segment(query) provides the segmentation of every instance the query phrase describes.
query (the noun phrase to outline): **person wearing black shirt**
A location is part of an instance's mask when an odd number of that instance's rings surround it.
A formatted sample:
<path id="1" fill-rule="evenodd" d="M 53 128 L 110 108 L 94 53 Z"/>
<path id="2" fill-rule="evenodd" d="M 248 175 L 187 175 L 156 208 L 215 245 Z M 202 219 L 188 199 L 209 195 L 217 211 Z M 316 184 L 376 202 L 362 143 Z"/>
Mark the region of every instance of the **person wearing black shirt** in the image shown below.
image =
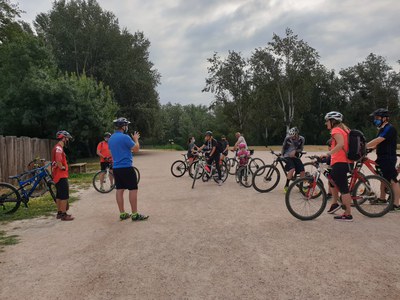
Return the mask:
<path id="1" fill-rule="evenodd" d="M 207 131 L 205 136 L 205 140 L 204 144 L 200 147 L 199 148 L 200 152 L 202 149 L 207 148 L 209 152 L 209 156 L 207 160 L 207 164 L 205 168 L 208 173 L 210 172 L 212 163 L 215 162 L 215 164 L 218 174 L 218 185 L 222 185 L 220 163 L 220 154 L 218 150 L 217 149 L 217 143 L 216 139 L 213 138 L 213 134 L 211 131 Z"/>
<path id="2" fill-rule="evenodd" d="M 371 115 L 374 119 L 374 124 L 378 129 L 377 137 L 368 143 L 367 144 L 367 149 L 376 149 L 377 158 L 376 161 L 382 172 L 383 177 L 390 182 L 394 193 L 394 200 L 393 211 L 400 211 L 400 188 L 398 184 L 396 165 L 397 157 L 396 153 L 397 141 L 397 130 L 389 122 L 389 110 L 381 108 L 374 111 Z M 383 195 L 381 193 L 381 199 L 384 199 Z M 384 194 L 384 191 L 380 192 Z"/>
<path id="3" fill-rule="evenodd" d="M 224 160 L 228 155 L 229 147 L 229 143 L 224 134 L 223 136 L 222 134 L 221 139 L 222 149 L 224 149 L 222 153 L 221 154 L 221 160 Z"/>

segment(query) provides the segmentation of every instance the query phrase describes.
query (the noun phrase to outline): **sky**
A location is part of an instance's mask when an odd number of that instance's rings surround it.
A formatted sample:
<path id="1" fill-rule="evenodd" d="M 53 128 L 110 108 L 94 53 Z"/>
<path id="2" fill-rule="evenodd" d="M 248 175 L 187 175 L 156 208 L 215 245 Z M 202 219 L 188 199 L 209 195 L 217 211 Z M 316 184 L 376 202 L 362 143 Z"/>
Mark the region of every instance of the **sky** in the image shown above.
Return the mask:
<path id="1" fill-rule="evenodd" d="M 208 59 L 217 51 L 222 58 L 231 50 L 240 51 L 245 57 L 249 57 L 255 48 L 265 47 L 275 33 L 283 37 L 286 27 L 290 28 L 302 39 L 318 51 L 322 63 L 329 69 L 339 70 L 356 64 L 364 60 L 371 52 L 383 56 L 395 70 L 399 71 L 400 49 L 400 0 L 395 0 L 97 0 L 102 8 L 113 12 L 119 20 L 120 26 L 125 27 L 131 32 L 142 31 L 151 43 L 150 58 L 162 76 L 161 84 L 158 88 L 161 103 L 201 104 L 208 105 L 213 101 L 213 95 L 209 93 L 202 93 L 207 75 Z M 31 23 L 38 13 L 50 11 L 53 0 L 18 0 L 19 7 L 26 12 L 21 19 Z"/>

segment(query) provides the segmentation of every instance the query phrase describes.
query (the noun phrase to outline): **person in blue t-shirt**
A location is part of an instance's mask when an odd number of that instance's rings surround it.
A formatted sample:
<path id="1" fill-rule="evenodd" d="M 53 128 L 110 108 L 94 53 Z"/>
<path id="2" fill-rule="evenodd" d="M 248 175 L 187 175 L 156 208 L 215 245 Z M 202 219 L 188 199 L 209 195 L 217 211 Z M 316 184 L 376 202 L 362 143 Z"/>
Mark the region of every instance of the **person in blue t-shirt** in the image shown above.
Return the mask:
<path id="1" fill-rule="evenodd" d="M 394 200 L 393 211 L 400 211 L 400 188 L 398 184 L 396 164 L 397 158 L 396 152 L 397 142 L 397 132 L 394 126 L 389 123 L 389 110 L 381 108 L 374 111 L 370 116 L 374 118 L 373 123 L 378 129 L 378 136 L 367 144 L 367 148 L 372 149 L 376 149 L 377 158 L 376 161 L 381 171 L 384 178 L 390 182 L 394 193 Z M 385 199 L 384 196 L 385 191 L 383 189 L 381 199 Z M 386 202 L 386 200 L 377 200 L 379 201 Z"/>
<path id="2" fill-rule="evenodd" d="M 113 121 L 115 127 L 115 131 L 109 139 L 108 144 L 110 150 L 113 158 L 113 172 L 115 180 L 116 190 L 116 199 L 120 213 L 120 218 L 122 221 L 131 217 L 132 221 L 140 221 L 148 219 L 148 216 L 142 215 L 137 212 L 137 196 L 138 190 L 137 177 L 133 167 L 133 157 L 132 152 L 137 153 L 140 147 L 139 142 L 140 135 L 137 131 L 132 136 L 127 135 L 129 122 L 126 118 L 119 118 Z M 129 200 L 133 214 L 126 213 L 124 209 L 124 192 L 127 188 L 129 191 Z"/>

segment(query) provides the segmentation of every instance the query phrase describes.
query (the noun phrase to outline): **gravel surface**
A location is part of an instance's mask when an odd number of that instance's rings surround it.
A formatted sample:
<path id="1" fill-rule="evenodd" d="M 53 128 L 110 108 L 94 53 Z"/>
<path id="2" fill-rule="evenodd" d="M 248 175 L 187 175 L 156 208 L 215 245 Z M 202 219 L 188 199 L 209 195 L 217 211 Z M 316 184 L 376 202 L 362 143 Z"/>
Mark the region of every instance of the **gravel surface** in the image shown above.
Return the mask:
<path id="1" fill-rule="evenodd" d="M 21 240 L 19 244 L 7 247 L 0 255 L 0 299 L 233 299 L 400 299 L 400 243 L 398 235 L 400 213 L 390 213 L 382 218 L 370 219 L 354 211 L 354 223 L 333 222 L 332 216 L 325 213 L 315 220 L 306 222 L 299 221 L 289 214 L 284 203 L 283 182 L 273 191 L 267 194 L 257 193 L 253 188 L 247 189 L 236 184 L 232 175 L 221 188 L 213 182 L 197 182 L 195 189 L 191 189 L 191 179 L 186 175 L 181 178 L 173 178 L 170 172 L 171 163 L 181 157 L 179 152 L 158 152 L 144 151 L 134 162 L 141 172 L 139 199 L 139 212 L 151 215 L 147 222 L 134 223 L 129 220 L 120 222 L 114 193 L 100 194 L 92 188 L 82 192 L 81 200 L 73 204 L 71 212 L 76 218 L 73 222 L 60 222 L 53 217 L 16 222 L 2 226 L 10 234 L 18 234 Z M 255 154 L 271 163 L 272 157 L 265 152 Z"/>

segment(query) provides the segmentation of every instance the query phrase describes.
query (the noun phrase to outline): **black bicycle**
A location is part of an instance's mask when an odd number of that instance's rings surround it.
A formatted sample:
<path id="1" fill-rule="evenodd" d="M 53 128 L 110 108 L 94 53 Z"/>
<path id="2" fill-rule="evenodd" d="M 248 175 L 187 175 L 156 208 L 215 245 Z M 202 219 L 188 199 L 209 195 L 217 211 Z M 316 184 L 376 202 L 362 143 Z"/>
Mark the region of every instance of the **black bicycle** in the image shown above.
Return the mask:
<path id="1" fill-rule="evenodd" d="M 102 170 L 96 173 L 93 178 L 92 183 L 95 190 L 101 193 L 108 193 L 112 191 L 115 187 L 115 181 L 114 176 L 112 170 L 108 165 L 105 170 Z M 140 174 L 139 170 L 135 167 L 133 167 L 136 174 L 137 180 L 138 185 L 140 181 Z"/>
<path id="2" fill-rule="evenodd" d="M 261 167 L 253 173 L 252 184 L 255 190 L 259 192 L 264 193 L 269 192 L 276 188 L 280 180 L 281 174 L 277 166 L 280 165 L 285 175 L 285 179 L 287 176 L 287 172 L 285 169 L 286 160 L 281 155 L 281 153 L 277 153 L 270 149 L 270 153 L 276 156 L 273 163 Z M 316 170 L 315 166 L 312 162 L 304 163 L 305 174 L 312 174 Z M 298 175 L 296 173 L 292 180 L 295 180 Z M 307 153 L 305 152 L 301 152 L 300 157 Z"/>
<path id="3" fill-rule="evenodd" d="M 8 183 L 0 183 L 0 207 L 2 207 L 2 213 L 7 214 L 14 213 L 20 206 L 22 202 L 25 207 L 28 207 L 28 203 L 31 197 L 33 197 L 35 191 L 42 183 L 45 188 L 45 192 L 49 192 L 54 201 L 56 201 L 56 188 L 52 177 L 48 169 L 52 163 L 49 163 L 41 167 L 36 168 L 18 175 L 8 177 L 18 181 L 18 188 Z"/>
<path id="4" fill-rule="evenodd" d="M 171 174 L 175 177 L 182 177 L 187 171 L 192 178 L 193 178 L 193 175 L 190 171 L 189 173 L 190 167 L 191 165 L 197 161 L 197 157 L 195 154 L 193 161 L 190 162 L 189 158 L 188 158 L 187 154 L 182 154 L 183 158 L 183 160 L 177 160 L 172 163 L 171 168 Z"/>

